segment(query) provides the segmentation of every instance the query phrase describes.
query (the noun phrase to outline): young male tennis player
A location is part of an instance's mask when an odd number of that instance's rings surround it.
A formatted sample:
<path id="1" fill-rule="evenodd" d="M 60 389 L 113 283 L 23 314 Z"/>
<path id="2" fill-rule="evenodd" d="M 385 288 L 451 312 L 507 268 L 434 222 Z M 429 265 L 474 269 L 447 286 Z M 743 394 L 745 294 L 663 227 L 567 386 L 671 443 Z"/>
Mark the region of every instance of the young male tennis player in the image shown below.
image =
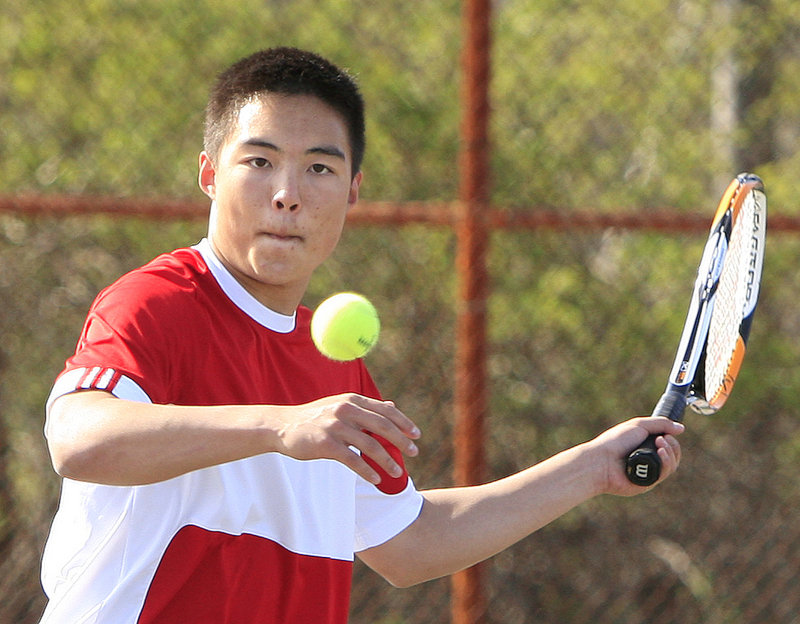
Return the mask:
<path id="1" fill-rule="evenodd" d="M 61 499 L 43 559 L 43 585 L 49 599 L 44 623 L 343 624 L 347 619 L 352 565 L 355 555 L 393 584 L 403 586 L 450 574 L 493 555 L 589 498 L 602 493 L 629 495 L 644 491 L 625 478 L 622 459 L 651 432 L 665 434 L 657 440 L 665 478 L 680 462 L 679 425 L 658 417 L 628 420 L 594 439 L 507 478 L 477 487 L 417 491 L 406 472 L 402 455 L 416 456 L 417 427 L 391 402 L 382 400 L 362 361 L 335 363 L 318 354 L 309 336 L 310 311 L 299 304 L 312 274 L 337 245 L 348 211 L 358 200 L 364 144 L 363 104 L 354 81 L 324 59 L 304 51 L 282 48 L 259 52 L 235 64 L 219 77 L 208 104 L 205 143 L 199 162 L 199 184 L 211 201 L 208 237 L 193 247 L 175 250 L 126 275 L 99 294 L 90 311 L 75 352 L 55 382 L 47 407 L 46 435 L 54 466 L 63 479 Z"/>

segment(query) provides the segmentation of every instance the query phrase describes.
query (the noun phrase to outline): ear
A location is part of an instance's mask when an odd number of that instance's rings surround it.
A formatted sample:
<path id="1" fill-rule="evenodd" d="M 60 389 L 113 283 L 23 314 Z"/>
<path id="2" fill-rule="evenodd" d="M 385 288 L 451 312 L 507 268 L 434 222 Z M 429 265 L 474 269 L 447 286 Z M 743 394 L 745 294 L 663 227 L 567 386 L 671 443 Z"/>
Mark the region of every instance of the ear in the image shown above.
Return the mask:
<path id="1" fill-rule="evenodd" d="M 359 198 L 359 191 L 360 187 L 363 177 L 363 173 L 359 171 L 352 179 L 350 188 L 348 196 L 348 210 L 354 207 L 357 202 Z"/>
<path id="2" fill-rule="evenodd" d="M 215 170 L 214 165 L 209 155 L 204 150 L 199 157 L 199 166 L 198 183 L 202 191 L 212 200 L 216 199 L 216 193 Z"/>

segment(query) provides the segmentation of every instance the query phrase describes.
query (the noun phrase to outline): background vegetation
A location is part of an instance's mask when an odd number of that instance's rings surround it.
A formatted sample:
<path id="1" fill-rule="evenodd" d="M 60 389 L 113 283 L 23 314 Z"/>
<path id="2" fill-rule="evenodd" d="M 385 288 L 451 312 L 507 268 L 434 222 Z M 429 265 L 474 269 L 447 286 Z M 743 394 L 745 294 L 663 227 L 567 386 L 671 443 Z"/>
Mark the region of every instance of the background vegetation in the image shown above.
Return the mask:
<path id="1" fill-rule="evenodd" d="M 362 85 L 369 110 L 365 200 L 453 200 L 458 182 L 460 2 L 442 1 L 241 0 L 237 3 L 177 0 L 93 0 L 85 2 L 10 0 L 0 10 L 0 194 L 55 193 L 201 199 L 195 180 L 206 90 L 217 71 L 260 46 L 291 45 L 313 48 L 352 70 Z M 492 96 L 493 200 L 500 209 L 645 213 L 664 208 L 709 214 L 728 179 L 741 170 L 755 170 L 766 180 L 772 215 L 794 215 L 800 122 L 800 8 L 790 0 L 685 0 L 660 3 L 506 0 L 494 3 Z M 745 371 L 723 416 L 709 420 L 689 416 L 680 476 L 643 498 L 594 500 L 491 562 L 491 622 L 797 622 L 800 594 L 791 580 L 800 568 L 800 529 L 796 529 L 800 436 L 795 423 L 799 391 L 797 236 L 777 231 L 770 235 L 763 293 Z M 648 413 L 663 386 L 684 311 L 703 236 L 612 230 L 601 232 L 497 231 L 492 236 L 490 476 L 501 476 L 584 440 L 627 415 Z M 75 343 L 85 313 L 95 294 L 116 277 L 163 251 L 195 242 L 204 234 L 203 222 L 156 222 L 116 216 L 49 218 L 2 213 L 0 230 L 0 622 L 35 622 L 45 602 L 37 580 L 40 553 L 60 486 L 49 465 L 42 435 L 43 407 L 50 385 Z M 383 390 L 423 425 L 423 455 L 410 466 L 421 488 L 450 482 L 451 375 L 454 313 L 453 234 L 446 228 L 411 225 L 399 229 L 351 227 L 338 251 L 313 282 L 307 304 L 346 287 L 369 293 L 381 311 L 386 330 L 369 363 Z M 448 583 L 440 580 L 405 592 L 391 589 L 359 566 L 353 602 L 353 623 L 439 622 L 447 619 Z"/>

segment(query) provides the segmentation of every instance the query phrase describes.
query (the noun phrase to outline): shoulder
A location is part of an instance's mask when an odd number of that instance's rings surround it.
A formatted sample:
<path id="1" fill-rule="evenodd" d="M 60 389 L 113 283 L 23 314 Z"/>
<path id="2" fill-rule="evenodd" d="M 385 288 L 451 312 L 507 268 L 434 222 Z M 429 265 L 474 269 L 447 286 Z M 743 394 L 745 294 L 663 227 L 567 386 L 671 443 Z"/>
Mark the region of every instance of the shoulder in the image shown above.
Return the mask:
<path id="1" fill-rule="evenodd" d="M 133 288 L 143 284 L 150 286 L 159 286 L 165 290 L 178 289 L 196 283 L 199 278 L 208 273 L 208 268 L 201 255 L 197 250 L 189 248 L 180 248 L 168 253 L 161 254 L 146 264 L 127 273 L 118 279 L 110 288 Z"/>
<path id="2" fill-rule="evenodd" d="M 123 275 L 99 294 L 93 307 L 103 309 L 124 303 L 126 308 L 143 304 L 152 305 L 160 302 L 195 296 L 196 290 L 208 278 L 208 269 L 200 253 L 191 248 L 181 248 L 157 257 L 146 264 Z"/>

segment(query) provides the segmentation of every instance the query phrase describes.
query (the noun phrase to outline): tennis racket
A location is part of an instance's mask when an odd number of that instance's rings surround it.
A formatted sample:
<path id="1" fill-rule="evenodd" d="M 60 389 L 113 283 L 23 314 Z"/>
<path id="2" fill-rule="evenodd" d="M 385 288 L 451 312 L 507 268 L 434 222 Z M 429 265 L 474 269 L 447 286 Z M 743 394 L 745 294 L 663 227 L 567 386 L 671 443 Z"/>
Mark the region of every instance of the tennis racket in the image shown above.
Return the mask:
<path id="1" fill-rule="evenodd" d="M 765 248 L 767 200 L 763 183 L 755 174 L 742 173 L 731 182 L 723 195 L 714 217 L 698 270 L 688 314 L 666 389 L 652 412 L 653 416 L 665 416 L 675 421 L 682 421 L 686 405 L 699 414 L 711 415 L 723 406 L 731 392 L 741 366 L 758 297 Z M 626 461 L 626 474 L 631 482 L 645 487 L 659 480 L 661 465 L 655 445 L 656 435 L 650 435 L 640 447 L 629 454 Z"/>

